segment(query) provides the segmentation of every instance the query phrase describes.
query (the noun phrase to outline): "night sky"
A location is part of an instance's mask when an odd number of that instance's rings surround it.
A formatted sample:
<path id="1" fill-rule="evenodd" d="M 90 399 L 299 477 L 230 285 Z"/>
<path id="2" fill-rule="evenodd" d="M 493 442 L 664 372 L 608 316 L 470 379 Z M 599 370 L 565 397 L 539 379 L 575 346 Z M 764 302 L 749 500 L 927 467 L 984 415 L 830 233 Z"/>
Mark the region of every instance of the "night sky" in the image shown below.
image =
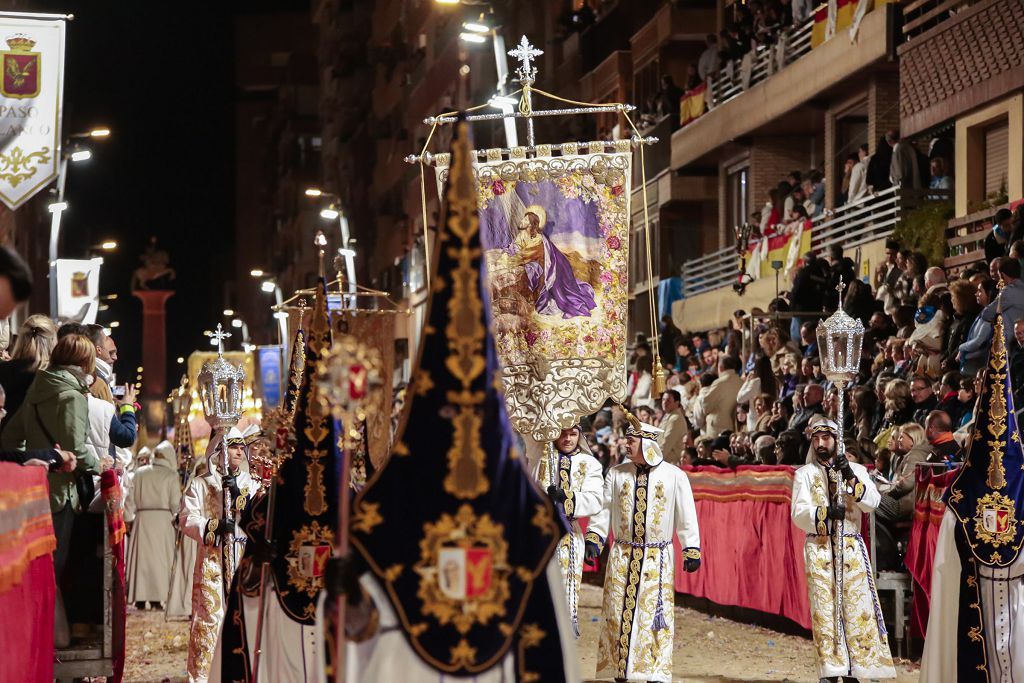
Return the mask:
<path id="1" fill-rule="evenodd" d="M 134 3 L 107 0 L 33 2 L 31 10 L 71 13 L 76 17 L 67 27 L 64 135 L 102 125 L 112 128 L 110 140 L 93 146 L 93 159 L 72 169 L 66 188 L 70 210 L 65 214 L 61 256 L 83 257 L 86 248 L 111 237 L 121 244 L 117 253 L 106 256 L 100 284 L 103 294 L 118 293 L 118 299 L 99 317 L 99 323 L 121 322 L 114 335 L 120 347 L 119 378 L 132 381 L 141 359 L 141 303 L 129 294 L 130 277 L 150 236 L 156 236 L 177 271 L 176 293 L 168 304 L 168 384 L 174 387 L 182 370 L 174 361 L 198 348 L 210 349 L 201 332 L 221 321 L 223 281 L 232 277 L 231 259 L 225 251 L 233 241 L 232 9 L 218 2 Z"/>

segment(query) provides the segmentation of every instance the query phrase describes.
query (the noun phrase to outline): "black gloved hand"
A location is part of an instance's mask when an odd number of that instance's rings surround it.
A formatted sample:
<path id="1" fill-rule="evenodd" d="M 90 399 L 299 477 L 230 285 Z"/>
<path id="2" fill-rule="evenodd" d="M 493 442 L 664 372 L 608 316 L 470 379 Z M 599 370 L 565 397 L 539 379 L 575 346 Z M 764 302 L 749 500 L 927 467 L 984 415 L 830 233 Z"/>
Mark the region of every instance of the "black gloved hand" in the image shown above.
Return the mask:
<path id="1" fill-rule="evenodd" d="M 222 477 L 222 482 L 223 490 L 228 491 L 230 494 L 232 502 L 236 501 L 241 495 L 240 489 L 237 483 L 237 478 L 233 475 L 229 476 Z"/>
<path id="2" fill-rule="evenodd" d="M 254 564 L 259 565 L 273 562 L 279 554 L 276 543 L 273 539 L 268 540 L 262 535 L 257 534 L 248 538 L 247 545 L 247 550 L 251 549 Z"/>
<path id="3" fill-rule="evenodd" d="M 328 560 L 325 570 L 325 586 L 328 592 L 328 597 L 335 599 L 342 595 L 346 595 L 346 600 L 349 605 L 358 605 L 362 599 L 362 590 L 359 583 L 359 569 L 352 555 L 342 557 L 332 557 Z"/>
<path id="4" fill-rule="evenodd" d="M 700 568 L 701 562 L 700 558 L 692 558 L 688 559 L 684 559 L 683 564 L 684 570 L 688 573 L 692 573 L 696 571 Z"/>
<path id="5" fill-rule="evenodd" d="M 591 541 L 585 541 L 585 552 L 584 556 L 585 562 L 590 563 L 597 561 L 600 555 L 601 551 L 600 547 L 595 543 Z"/>
<path id="6" fill-rule="evenodd" d="M 552 485 L 547 487 L 547 493 L 553 502 L 564 504 L 567 499 L 567 496 L 563 490 L 556 486 Z"/>
<path id="7" fill-rule="evenodd" d="M 223 538 L 229 535 L 234 536 L 238 536 L 238 528 L 234 521 L 227 519 L 217 520 L 217 525 L 214 531 L 219 537 Z"/>
<path id="8" fill-rule="evenodd" d="M 827 515 L 828 519 L 839 521 L 845 519 L 846 507 L 843 505 L 833 503 L 828 506 Z"/>
<path id="9" fill-rule="evenodd" d="M 856 478 L 845 452 L 841 452 L 836 456 L 835 467 L 842 475 L 845 481 L 853 480 Z"/>

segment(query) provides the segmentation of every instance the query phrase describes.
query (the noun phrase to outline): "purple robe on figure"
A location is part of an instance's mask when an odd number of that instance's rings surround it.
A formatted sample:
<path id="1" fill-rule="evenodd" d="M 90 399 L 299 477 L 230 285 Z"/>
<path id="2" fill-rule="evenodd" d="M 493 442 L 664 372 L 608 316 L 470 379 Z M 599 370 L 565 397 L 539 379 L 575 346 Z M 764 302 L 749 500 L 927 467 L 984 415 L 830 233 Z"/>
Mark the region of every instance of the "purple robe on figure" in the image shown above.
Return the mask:
<path id="1" fill-rule="evenodd" d="M 560 315 L 564 318 L 589 315 L 596 306 L 593 287 L 588 283 L 577 280 L 568 259 L 553 243 L 547 235 L 540 233 L 544 247 L 544 265 L 531 261 L 526 264 L 526 271 L 530 290 L 539 290 L 536 306 L 537 313 L 544 315 Z"/>

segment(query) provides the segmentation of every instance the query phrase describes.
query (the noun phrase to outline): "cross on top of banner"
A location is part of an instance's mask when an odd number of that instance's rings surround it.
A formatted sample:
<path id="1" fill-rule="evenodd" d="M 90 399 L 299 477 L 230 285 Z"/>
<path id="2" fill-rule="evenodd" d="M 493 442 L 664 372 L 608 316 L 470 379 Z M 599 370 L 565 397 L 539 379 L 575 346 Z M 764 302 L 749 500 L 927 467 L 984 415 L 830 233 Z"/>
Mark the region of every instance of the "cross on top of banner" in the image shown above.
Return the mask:
<path id="1" fill-rule="evenodd" d="M 517 75 L 520 81 L 524 83 L 528 82 L 531 83 L 535 80 L 537 72 L 537 68 L 530 63 L 545 52 L 536 48 L 531 44 L 525 35 L 523 35 L 517 47 L 508 51 L 508 55 L 519 61 L 520 65 L 517 69 Z"/>

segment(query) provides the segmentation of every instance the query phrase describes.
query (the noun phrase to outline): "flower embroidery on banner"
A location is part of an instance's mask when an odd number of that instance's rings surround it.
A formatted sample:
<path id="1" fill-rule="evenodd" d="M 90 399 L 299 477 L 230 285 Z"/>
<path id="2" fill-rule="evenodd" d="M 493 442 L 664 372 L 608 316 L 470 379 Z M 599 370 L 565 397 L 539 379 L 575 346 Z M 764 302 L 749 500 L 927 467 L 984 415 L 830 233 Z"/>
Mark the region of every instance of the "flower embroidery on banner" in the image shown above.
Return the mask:
<path id="1" fill-rule="evenodd" d="M 624 186 L 621 184 L 611 187 L 611 194 L 614 196 L 620 196 L 624 190 Z"/>
<path id="2" fill-rule="evenodd" d="M 493 195 L 498 196 L 505 194 L 506 189 L 503 181 L 498 180 L 493 182 L 491 187 Z"/>
<path id="3" fill-rule="evenodd" d="M 607 240 L 607 244 L 609 249 L 613 250 L 617 250 L 621 248 L 621 241 L 617 235 L 611 235 Z"/>
<path id="4" fill-rule="evenodd" d="M 528 346 L 532 347 L 536 343 L 538 339 L 538 335 L 532 330 L 527 330 L 524 335 Z"/>
<path id="5" fill-rule="evenodd" d="M 605 284 L 611 284 L 613 281 L 613 275 L 607 271 L 603 271 L 600 276 L 600 281 Z"/>

